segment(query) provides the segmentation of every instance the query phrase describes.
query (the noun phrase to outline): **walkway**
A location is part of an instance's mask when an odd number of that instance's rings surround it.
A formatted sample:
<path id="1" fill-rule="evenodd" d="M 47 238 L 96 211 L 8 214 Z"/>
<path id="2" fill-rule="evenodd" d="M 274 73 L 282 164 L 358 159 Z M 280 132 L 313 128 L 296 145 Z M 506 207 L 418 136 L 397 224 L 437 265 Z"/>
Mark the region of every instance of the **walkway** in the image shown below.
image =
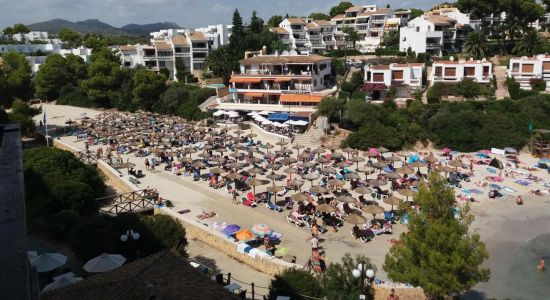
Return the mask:
<path id="1" fill-rule="evenodd" d="M 316 119 L 316 126 L 311 126 L 305 133 L 301 134 L 297 134 L 294 139 L 294 143 L 300 144 L 304 146 L 314 148 L 318 147 L 321 143 L 321 139 L 325 134 L 323 127 L 326 121 L 326 117 L 321 116 Z"/>

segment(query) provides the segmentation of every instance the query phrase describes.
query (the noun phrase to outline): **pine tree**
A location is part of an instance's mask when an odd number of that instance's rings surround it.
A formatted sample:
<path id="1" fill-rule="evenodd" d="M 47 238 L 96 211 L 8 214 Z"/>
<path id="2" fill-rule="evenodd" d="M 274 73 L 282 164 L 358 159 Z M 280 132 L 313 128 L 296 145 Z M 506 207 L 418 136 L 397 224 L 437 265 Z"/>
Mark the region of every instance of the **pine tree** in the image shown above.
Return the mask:
<path id="1" fill-rule="evenodd" d="M 240 57 L 244 54 L 244 49 L 245 47 L 243 42 L 246 34 L 243 25 L 242 19 L 238 10 L 239 9 L 235 9 L 233 16 L 232 25 L 233 23 L 232 33 L 230 37 L 230 44 L 232 49 L 237 56 Z"/>
<path id="2" fill-rule="evenodd" d="M 249 28 L 252 33 L 259 33 L 263 30 L 264 22 L 261 18 L 257 16 L 257 12 L 253 10 L 250 23 Z"/>

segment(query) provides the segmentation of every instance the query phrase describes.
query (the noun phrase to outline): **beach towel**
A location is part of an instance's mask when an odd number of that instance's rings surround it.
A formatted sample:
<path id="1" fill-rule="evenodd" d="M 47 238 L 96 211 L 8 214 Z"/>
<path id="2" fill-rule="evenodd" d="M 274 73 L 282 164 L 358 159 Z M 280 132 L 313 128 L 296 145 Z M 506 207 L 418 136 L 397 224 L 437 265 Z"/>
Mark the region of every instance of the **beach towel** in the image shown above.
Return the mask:
<path id="1" fill-rule="evenodd" d="M 488 185 L 490 186 L 489 187 L 490 189 L 499 191 L 503 188 L 497 184 L 492 183 Z"/>
<path id="2" fill-rule="evenodd" d="M 504 188 L 503 186 L 503 190 L 504 190 L 510 193 L 514 193 L 518 191 L 510 187 L 506 186 Z"/>
<path id="3" fill-rule="evenodd" d="M 526 180 L 522 179 L 519 179 L 514 182 L 523 186 L 529 186 L 530 184 L 531 183 Z"/>
<path id="4" fill-rule="evenodd" d="M 487 170 L 489 173 L 496 174 L 498 171 L 496 168 L 492 167 L 487 167 Z"/>

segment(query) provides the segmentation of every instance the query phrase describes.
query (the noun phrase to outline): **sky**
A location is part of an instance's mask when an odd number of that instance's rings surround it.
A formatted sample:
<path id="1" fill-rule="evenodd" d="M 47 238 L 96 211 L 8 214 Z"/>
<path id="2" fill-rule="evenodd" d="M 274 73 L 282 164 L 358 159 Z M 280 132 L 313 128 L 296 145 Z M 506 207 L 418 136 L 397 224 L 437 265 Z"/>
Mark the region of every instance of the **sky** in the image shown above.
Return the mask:
<path id="1" fill-rule="evenodd" d="M 339 2 L 338 0 L 199 0 L 0 0 L 1 15 L 0 20 L 0 29 L 15 23 L 29 24 L 56 18 L 66 19 L 70 21 L 79 21 L 87 19 L 98 19 L 111 25 L 119 27 L 131 23 L 144 24 L 158 22 L 174 22 L 183 27 L 198 27 L 210 24 L 231 24 L 232 11 L 237 7 L 246 23 L 249 19 L 252 10 L 256 10 L 265 21 L 274 14 L 305 16 L 312 12 L 328 12 L 331 7 Z M 352 2 L 356 5 L 376 4 L 383 7 L 390 3 L 392 8 L 427 8 L 442 1 L 426 0 L 357 0 Z"/>

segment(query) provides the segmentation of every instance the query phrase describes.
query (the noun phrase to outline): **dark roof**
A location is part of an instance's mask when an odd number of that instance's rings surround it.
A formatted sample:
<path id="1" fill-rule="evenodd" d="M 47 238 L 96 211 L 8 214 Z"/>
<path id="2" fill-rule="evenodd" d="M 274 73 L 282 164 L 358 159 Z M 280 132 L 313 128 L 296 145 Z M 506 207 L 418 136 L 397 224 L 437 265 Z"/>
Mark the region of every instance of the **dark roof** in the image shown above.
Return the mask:
<path id="1" fill-rule="evenodd" d="M 42 295 L 42 300 L 86 300 L 99 299 L 106 300 L 115 299 L 120 300 L 151 299 L 153 290 L 157 295 L 157 299 L 168 300 L 190 300 L 194 299 L 207 300 L 235 300 L 239 298 L 211 279 L 194 268 L 184 259 L 169 251 L 164 251 L 122 266 L 111 271 L 92 276 L 78 283 L 47 292 Z"/>

